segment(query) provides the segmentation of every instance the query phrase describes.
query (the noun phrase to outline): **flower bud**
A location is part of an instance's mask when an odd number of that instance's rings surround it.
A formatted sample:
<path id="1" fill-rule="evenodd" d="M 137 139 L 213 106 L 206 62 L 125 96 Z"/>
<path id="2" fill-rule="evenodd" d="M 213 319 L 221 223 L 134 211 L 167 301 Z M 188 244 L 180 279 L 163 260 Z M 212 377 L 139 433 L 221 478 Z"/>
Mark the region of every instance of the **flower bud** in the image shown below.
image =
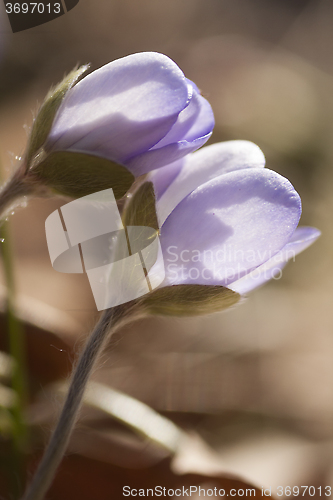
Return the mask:
<path id="1" fill-rule="evenodd" d="M 76 197 L 83 196 L 102 189 L 112 188 L 117 199 L 122 197 L 133 183 L 134 178 L 158 168 L 165 166 L 202 146 L 210 137 L 214 124 L 214 117 L 210 105 L 200 94 L 194 83 L 187 79 L 175 63 L 165 55 L 150 52 L 131 55 L 107 64 L 76 83 L 87 67 L 83 67 L 73 72 L 54 90 L 48 95 L 35 121 L 31 134 L 27 157 L 30 173 L 37 181 L 63 194 Z"/>

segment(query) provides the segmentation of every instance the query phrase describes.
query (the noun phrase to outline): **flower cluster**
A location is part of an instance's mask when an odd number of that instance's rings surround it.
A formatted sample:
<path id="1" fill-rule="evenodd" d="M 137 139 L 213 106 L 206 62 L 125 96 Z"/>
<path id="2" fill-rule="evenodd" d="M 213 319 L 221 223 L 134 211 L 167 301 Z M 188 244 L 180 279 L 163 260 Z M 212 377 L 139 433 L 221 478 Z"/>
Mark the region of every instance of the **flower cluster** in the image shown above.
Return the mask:
<path id="1" fill-rule="evenodd" d="M 120 326 L 145 313 L 179 315 L 204 314 L 224 309 L 236 303 L 239 297 L 273 277 L 277 277 L 288 260 L 311 244 L 319 235 L 319 231 L 308 227 L 298 228 L 301 211 L 300 197 L 288 180 L 265 167 L 264 155 L 257 146 L 247 141 L 234 141 L 211 145 L 196 152 L 210 137 L 215 122 L 212 110 L 193 82 L 187 79 L 175 63 L 164 55 L 149 52 L 132 55 L 106 65 L 78 82 L 86 67 L 75 70 L 48 95 L 35 120 L 22 166 L 0 194 L 0 211 L 16 197 L 37 192 L 36 185 L 75 197 L 79 197 L 111 188 L 115 198 L 120 199 L 132 188 L 123 205 L 122 221 L 126 227 L 119 239 L 112 237 L 106 252 L 118 251 L 121 238 L 131 246 L 130 255 L 121 253 L 120 266 L 100 266 L 91 276 L 97 291 L 108 289 L 113 271 L 120 268 L 118 286 L 114 288 L 117 300 L 109 304 L 91 335 L 73 373 L 68 397 L 50 443 L 24 498 L 43 499 L 64 453 L 79 410 L 86 383 L 107 338 Z M 68 245 L 74 231 L 62 227 L 60 216 L 57 211 L 51 220 L 62 240 L 50 237 L 55 257 L 75 250 L 80 269 L 86 248 Z M 97 218 L 91 215 L 90 207 L 98 204 L 93 196 L 85 216 L 91 223 L 89 247 L 102 212 L 106 226 L 112 234 L 108 209 L 96 210 Z M 128 294 L 128 308 L 121 307 L 119 287 L 132 288 L 132 281 L 141 284 L 140 279 L 133 277 L 138 269 L 145 286 L 144 293 Z M 70 209 L 70 224 L 80 236 L 76 200 Z M 137 244 L 144 229 L 153 228 L 147 236 L 151 244 L 144 247 Z M 127 274 L 122 271 L 129 258 L 134 264 Z M 155 289 L 151 276 L 160 278 Z M 98 238 L 110 234 L 97 232 Z M 105 278 L 104 267 L 111 271 Z M 130 232 L 134 225 L 137 233 Z"/>
<path id="2" fill-rule="evenodd" d="M 288 180 L 275 172 L 266 169 L 264 155 L 256 145 L 247 141 L 231 141 L 212 145 L 195 152 L 209 139 L 214 125 L 214 117 L 210 104 L 201 95 L 196 85 L 188 79 L 173 61 L 164 55 L 149 52 L 131 55 L 110 63 L 87 76 L 68 90 L 58 108 L 43 147 L 44 154 L 50 155 L 63 152 L 81 154 L 96 158 L 109 160 L 125 168 L 134 178 L 146 173 L 154 186 L 157 216 L 166 274 L 162 287 L 177 285 L 203 285 L 226 287 L 242 295 L 272 278 L 280 277 L 283 266 L 318 238 L 319 230 L 309 227 L 297 228 L 302 211 L 300 197 Z M 155 266 L 158 273 L 158 261 Z"/>

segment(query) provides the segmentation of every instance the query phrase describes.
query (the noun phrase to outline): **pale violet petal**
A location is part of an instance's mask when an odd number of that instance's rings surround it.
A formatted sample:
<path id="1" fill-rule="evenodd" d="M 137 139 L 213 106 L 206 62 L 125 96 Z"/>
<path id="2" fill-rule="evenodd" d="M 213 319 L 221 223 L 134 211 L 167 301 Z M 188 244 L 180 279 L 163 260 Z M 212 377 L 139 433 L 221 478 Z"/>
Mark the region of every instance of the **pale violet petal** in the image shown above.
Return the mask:
<path id="1" fill-rule="evenodd" d="M 153 170 L 157 170 L 164 166 L 168 165 L 180 159 L 204 145 L 210 137 L 215 124 L 214 115 L 211 107 L 208 101 L 202 97 L 194 83 L 188 80 L 189 94 L 191 98 L 188 106 L 181 111 L 176 122 L 164 138 L 147 151 L 126 160 L 126 166 L 137 175 L 147 173 Z"/>
<path id="2" fill-rule="evenodd" d="M 186 156 L 180 159 L 161 168 L 155 170 L 148 174 L 147 179 L 149 181 L 153 181 L 156 200 L 160 198 L 168 187 L 175 179 L 179 174 L 186 160 Z"/>
<path id="3" fill-rule="evenodd" d="M 184 159 L 184 163 L 180 172 L 171 184 L 162 188 L 161 183 L 159 178 L 159 192 L 164 194 L 157 197 L 157 210 L 160 224 L 161 226 L 172 211 L 185 197 L 202 184 L 221 175 L 235 170 L 249 168 L 260 168 L 265 166 L 265 158 L 260 148 L 253 143 L 248 141 L 238 140 L 240 141 L 227 141 L 207 146 L 199 151 L 189 155 Z M 158 171 L 154 171 L 149 174 L 149 180 L 155 183 L 155 175 L 158 179 Z"/>
<path id="4" fill-rule="evenodd" d="M 272 171 L 260 168 L 252 168 L 234 171 L 211 180 L 195 190 L 180 203 L 170 215 L 161 228 L 161 241 L 168 284 L 193 283 L 227 286 L 263 263 L 285 246 L 296 229 L 301 213 L 301 204 L 299 196 L 287 179 Z"/>
<path id="5" fill-rule="evenodd" d="M 228 285 L 232 290 L 241 294 L 246 294 L 262 285 L 271 279 L 279 279 L 281 276 L 281 271 L 288 262 L 290 260 L 294 260 L 295 256 L 306 249 L 316 241 L 321 234 L 318 229 L 310 227 L 299 227 L 285 246 L 273 257 L 268 261 L 247 275 Z"/>
<path id="6" fill-rule="evenodd" d="M 127 168 L 136 175 L 140 175 L 145 174 L 153 170 L 166 166 L 170 163 L 172 163 L 182 158 L 186 155 L 195 151 L 205 144 L 211 136 L 211 132 L 207 135 L 196 139 L 190 142 L 185 140 L 182 140 L 165 146 L 158 149 L 152 149 L 140 155 L 138 155 L 125 163 Z"/>
<path id="7" fill-rule="evenodd" d="M 192 95 L 189 105 L 180 113 L 176 122 L 166 136 L 151 149 L 158 149 L 164 146 L 183 140 L 190 142 L 198 138 L 206 136 L 212 132 L 215 122 L 213 111 L 208 101 L 198 93 L 191 81 L 192 87 L 191 91 Z"/>

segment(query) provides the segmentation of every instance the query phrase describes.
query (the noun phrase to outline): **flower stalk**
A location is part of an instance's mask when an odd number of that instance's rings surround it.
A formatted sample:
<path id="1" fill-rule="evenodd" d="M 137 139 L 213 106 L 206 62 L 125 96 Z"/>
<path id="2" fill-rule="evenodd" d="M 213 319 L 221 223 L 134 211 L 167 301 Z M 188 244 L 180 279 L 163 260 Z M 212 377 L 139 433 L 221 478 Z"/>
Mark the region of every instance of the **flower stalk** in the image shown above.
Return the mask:
<path id="1" fill-rule="evenodd" d="M 17 206 L 22 198 L 34 195 L 39 196 L 43 196 L 48 192 L 48 188 L 38 183 L 30 173 L 24 161 L 22 161 L 10 179 L 6 181 L 4 185 L 0 189 L 0 220 L 5 218 L 6 213 Z"/>
<path id="2" fill-rule="evenodd" d="M 140 314 L 138 304 L 134 301 L 123 305 L 105 310 L 93 331 L 89 337 L 85 347 L 74 369 L 68 392 L 59 420 L 50 440 L 43 457 L 31 482 L 26 491 L 23 500 L 42 500 L 50 486 L 65 452 L 73 429 L 77 420 L 82 403 L 84 392 L 87 384 L 98 359 L 107 341 L 114 332 L 121 326 L 138 318 Z"/>
<path id="3" fill-rule="evenodd" d="M 14 205 L 17 199 L 30 194 L 30 190 L 27 184 L 23 180 L 22 169 L 19 169 L 16 173 L 2 188 L 0 192 L 0 212 L 1 216 L 13 205 Z"/>

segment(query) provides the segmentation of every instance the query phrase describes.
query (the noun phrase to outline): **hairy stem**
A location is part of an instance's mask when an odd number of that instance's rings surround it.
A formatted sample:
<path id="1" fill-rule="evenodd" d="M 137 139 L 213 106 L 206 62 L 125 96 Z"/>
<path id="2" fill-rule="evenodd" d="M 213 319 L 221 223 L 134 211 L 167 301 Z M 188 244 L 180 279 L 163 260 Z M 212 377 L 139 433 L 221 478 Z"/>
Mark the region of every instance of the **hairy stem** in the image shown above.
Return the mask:
<path id="1" fill-rule="evenodd" d="M 0 218 L 2 218 L 5 214 L 15 203 L 18 199 L 33 193 L 35 189 L 32 183 L 26 182 L 26 178 L 23 169 L 23 164 L 14 174 L 12 178 L 5 183 L 0 190 Z"/>
<path id="2" fill-rule="evenodd" d="M 67 447 L 70 436 L 74 426 L 77 420 L 82 401 L 85 388 L 98 358 L 101 353 L 106 341 L 109 339 L 111 334 L 123 324 L 134 319 L 134 315 L 137 311 L 135 302 L 130 303 L 105 310 L 95 328 L 90 336 L 74 370 L 66 399 L 57 425 L 52 435 L 41 462 L 33 478 L 24 495 L 23 500 L 42 500 L 50 486 Z"/>

